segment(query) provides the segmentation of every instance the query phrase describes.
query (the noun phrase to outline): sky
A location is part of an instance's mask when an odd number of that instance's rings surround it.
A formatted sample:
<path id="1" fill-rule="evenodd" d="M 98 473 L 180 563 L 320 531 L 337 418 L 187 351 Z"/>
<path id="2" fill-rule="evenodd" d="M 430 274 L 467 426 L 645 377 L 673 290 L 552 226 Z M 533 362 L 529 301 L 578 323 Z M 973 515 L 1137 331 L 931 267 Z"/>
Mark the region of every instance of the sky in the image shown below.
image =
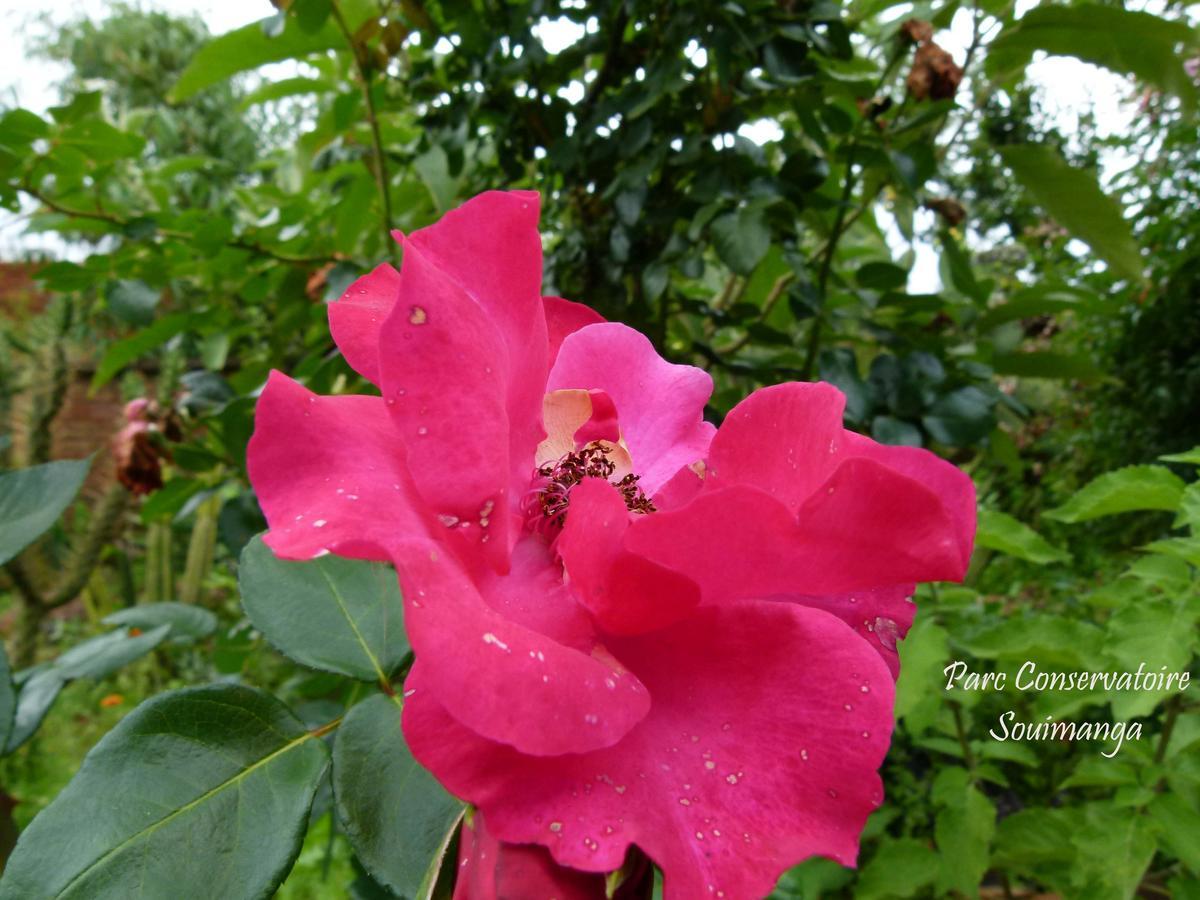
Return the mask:
<path id="1" fill-rule="evenodd" d="M 30 57 L 26 49 L 28 35 L 45 32 L 36 19 L 41 16 L 55 24 L 82 16 L 101 17 L 112 4 L 107 0 L 0 0 L 0 59 L 18 61 L 0 68 L 0 108 L 17 105 L 42 113 L 57 101 L 56 85 L 64 75 L 63 67 Z M 1130 92 L 1129 82 L 1104 70 L 1071 58 L 1039 56 L 1029 68 L 1030 78 L 1040 86 L 1046 110 L 1066 135 L 1076 130 L 1080 115 L 1094 109 L 1101 134 L 1114 134 L 1128 128 L 1135 106 L 1126 102 Z M 202 16 L 212 34 L 227 32 L 275 13 L 267 0 L 140 0 L 143 8 Z M 892 250 L 898 255 L 910 249 L 916 254 L 908 289 L 916 294 L 940 289 L 935 248 L 919 241 L 912 248 L 883 216 Z M 61 252 L 61 243 L 52 235 L 21 235 L 20 221 L 0 210 L 0 258 L 11 258 L 15 252 L 37 250 Z M 961 63 L 971 38 L 970 15 L 960 9 L 948 29 L 938 32 L 934 38 Z M 564 20 L 541 23 L 535 33 L 551 53 L 560 50 L 582 37 L 583 27 Z M 779 138 L 779 128 L 772 121 L 745 125 L 739 132 L 760 143 Z M 889 12 L 896 19 L 907 17 L 909 8 L 900 5 Z M 1032 5 L 1032 0 L 1019 0 L 1018 9 Z M 270 69 L 287 70 L 288 63 Z"/>

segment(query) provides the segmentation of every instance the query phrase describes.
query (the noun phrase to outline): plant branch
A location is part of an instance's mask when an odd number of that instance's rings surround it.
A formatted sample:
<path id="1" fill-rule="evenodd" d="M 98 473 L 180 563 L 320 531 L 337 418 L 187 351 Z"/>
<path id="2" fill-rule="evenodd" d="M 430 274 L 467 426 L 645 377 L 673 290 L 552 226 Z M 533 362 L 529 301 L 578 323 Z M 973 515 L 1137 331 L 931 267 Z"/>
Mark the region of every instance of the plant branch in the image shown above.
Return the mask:
<path id="1" fill-rule="evenodd" d="M 120 228 L 126 228 L 132 220 L 101 210 L 93 211 L 66 206 L 28 183 L 22 183 L 16 187 L 22 192 L 38 201 L 51 210 L 69 217 L 107 222 Z M 331 255 L 299 256 L 284 254 L 243 238 L 233 238 L 224 242 L 225 246 L 244 250 L 285 263 L 301 265 L 320 264 L 337 261 L 337 257 Z M 191 240 L 193 235 L 181 231 L 155 226 L 155 233 L 164 237 L 183 240 Z"/>
<path id="2" fill-rule="evenodd" d="M 392 212 L 390 193 L 390 181 L 376 107 L 371 88 L 371 78 L 364 59 L 344 17 L 337 0 L 331 0 L 330 6 L 333 16 L 349 47 L 357 71 L 364 100 L 369 127 L 371 131 L 375 178 L 382 205 L 381 216 L 381 224 L 385 250 L 391 244 Z"/>
<path id="3" fill-rule="evenodd" d="M 828 291 L 828 284 L 838 243 L 850 226 L 874 200 L 874 196 L 866 198 L 852 219 L 847 219 L 849 205 L 857 180 L 854 170 L 862 131 L 866 124 L 875 121 L 874 116 L 864 112 L 849 138 L 846 161 L 846 172 L 834 222 L 825 244 L 817 281 L 817 306 L 809 333 L 805 358 L 801 372 L 801 380 L 811 380 L 821 343 L 821 323 Z M 872 100 L 882 92 L 894 70 L 906 53 L 897 51 L 887 63 L 871 96 Z"/>
<path id="4" fill-rule="evenodd" d="M 764 300 L 761 310 L 755 319 L 755 323 L 763 323 L 795 278 L 795 272 L 787 272 L 777 278 Z M 746 330 L 744 334 L 725 348 L 717 348 L 717 352 L 723 354 L 732 354 L 741 350 L 751 339 L 750 331 Z"/>
<path id="5" fill-rule="evenodd" d="M 1159 741 L 1155 751 L 1154 762 L 1159 765 L 1164 761 L 1166 752 L 1182 705 L 1182 694 L 1176 694 L 1167 702 L 1167 711 Z"/>

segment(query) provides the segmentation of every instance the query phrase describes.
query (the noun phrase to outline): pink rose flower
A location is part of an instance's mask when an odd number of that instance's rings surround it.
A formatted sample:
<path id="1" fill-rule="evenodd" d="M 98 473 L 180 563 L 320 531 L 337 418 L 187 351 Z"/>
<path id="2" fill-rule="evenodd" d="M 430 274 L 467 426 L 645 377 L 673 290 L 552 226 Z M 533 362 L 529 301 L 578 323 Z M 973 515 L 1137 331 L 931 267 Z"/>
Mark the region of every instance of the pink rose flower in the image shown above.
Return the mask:
<path id="1" fill-rule="evenodd" d="M 757 391 L 731 411 L 719 430 L 701 419 L 713 384 L 705 371 L 663 361 L 645 337 L 578 304 L 542 296 L 537 194 L 488 192 L 406 238 L 401 272 L 383 264 L 330 306 L 331 333 L 350 365 L 380 388 L 381 396 L 319 396 L 273 372 L 258 404 L 248 469 L 271 529 L 265 541 L 283 558 L 305 559 L 322 552 L 394 562 L 399 574 L 415 662 L 405 686 L 404 730 L 412 752 L 453 793 L 477 806 L 497 842 L 543 845 L 559 865 L 592 873 L 618 869 L 633 843 L 663 869 L 667 898 L 752 897 L 768 894 L 783 870 L 814 854 L 853 865 L 864 820 L 883 798 L 877 769 L 890 742 L 897 641 L 912 623 L 914 582 L 961 579 L 969 561 L 976 514 L 972 484 L 957 468 L 920 449 L 883 446 L 842 428 L 843 394 L 827 384 L 788 383 Z"/>

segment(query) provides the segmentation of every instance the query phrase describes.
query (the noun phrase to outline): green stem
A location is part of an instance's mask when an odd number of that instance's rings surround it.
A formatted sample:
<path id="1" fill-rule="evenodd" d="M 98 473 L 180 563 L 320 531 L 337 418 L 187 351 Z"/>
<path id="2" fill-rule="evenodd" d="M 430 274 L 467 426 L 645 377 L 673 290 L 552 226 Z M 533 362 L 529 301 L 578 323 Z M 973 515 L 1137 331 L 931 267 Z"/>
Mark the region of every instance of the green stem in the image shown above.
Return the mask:
<path id="1" fill-rule="evenodd" d="M 1167 702 L 1167 711 L 1159 741 L 1155 752 L 1154 761 L 1158 765 L 1164 761 L 1166 752 L 1182 705 L 1182 694 L 1176 694 Z"/>
<path id="2" fill-rule="evenodd" d="M 850 225 L 847 219 L 851 197 L 857 180 L 854 171 L 862 131 L 867 123 L 874 121 L 874 117 L 864 114 L 859 120 L 849 138 L 846 162 L 846 172 L 833 226 L 826 241 L 817 283 L 817 306 L 809 333 L 805 358 L 801 373 L 801 380 L 811 380 L 816 364 L 821 342 L 822 319 L 828 292 L 828 285 L 838 244 Z M 883 90 L 896 66 L 905 54 L 896 53 L 887 64 L 871 97 L 875 97 Z M 873 197 L 864 199 L 863 209 L 873 201 Z M 862 214 L 859 210 L 849 222 L 855 221 Z"/>
<path id="3" fill-rule="evenodd" d="M 212 564 L 217 533 L 217 519 L 221 504 L 221 498 L 215 494 L 203 502 L 197 510 L 196 518 L 189 542 L 184 574 L 179 590 L 179 601 L 183 603 L 196 603 L 200 600 L 202 583 Z"/>
<path id="4" fill-rule="evenodd" d="M 374 175 L 382 203 L 381 222 L 385 250 L 391 245 L 392 211 L 390 192 L 390 181 L 376 107 L 371 88 L 371 77 L 337 1 L 331 0 L 331 8 L 332 14 L 348 45 L 358 74 L 366 109 L 368 123 L 372 137 L 372 146 L 374 161 Z"/>

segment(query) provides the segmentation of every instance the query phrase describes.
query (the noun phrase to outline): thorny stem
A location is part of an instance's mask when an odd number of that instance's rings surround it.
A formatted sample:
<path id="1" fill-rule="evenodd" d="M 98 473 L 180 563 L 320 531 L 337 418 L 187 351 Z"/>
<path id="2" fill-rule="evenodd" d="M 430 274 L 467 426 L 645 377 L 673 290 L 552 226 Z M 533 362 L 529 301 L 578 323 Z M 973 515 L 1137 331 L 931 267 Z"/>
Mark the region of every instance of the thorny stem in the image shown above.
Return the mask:
<path id="1" fill-rule="evenodd" d="M 371 89 L 371 79 L 362 54 L 358 47 L 336 0 L 331 0 L 332 15 L 349 46 L 358 74 L 366 109 L 367 118 L 372 137 L 372 147 L 374 159 L 374 174 L 382 205 L 381 224 L 385 249 L 391 245 L 392 212 L 387 164 L 374 98 Z"/>

